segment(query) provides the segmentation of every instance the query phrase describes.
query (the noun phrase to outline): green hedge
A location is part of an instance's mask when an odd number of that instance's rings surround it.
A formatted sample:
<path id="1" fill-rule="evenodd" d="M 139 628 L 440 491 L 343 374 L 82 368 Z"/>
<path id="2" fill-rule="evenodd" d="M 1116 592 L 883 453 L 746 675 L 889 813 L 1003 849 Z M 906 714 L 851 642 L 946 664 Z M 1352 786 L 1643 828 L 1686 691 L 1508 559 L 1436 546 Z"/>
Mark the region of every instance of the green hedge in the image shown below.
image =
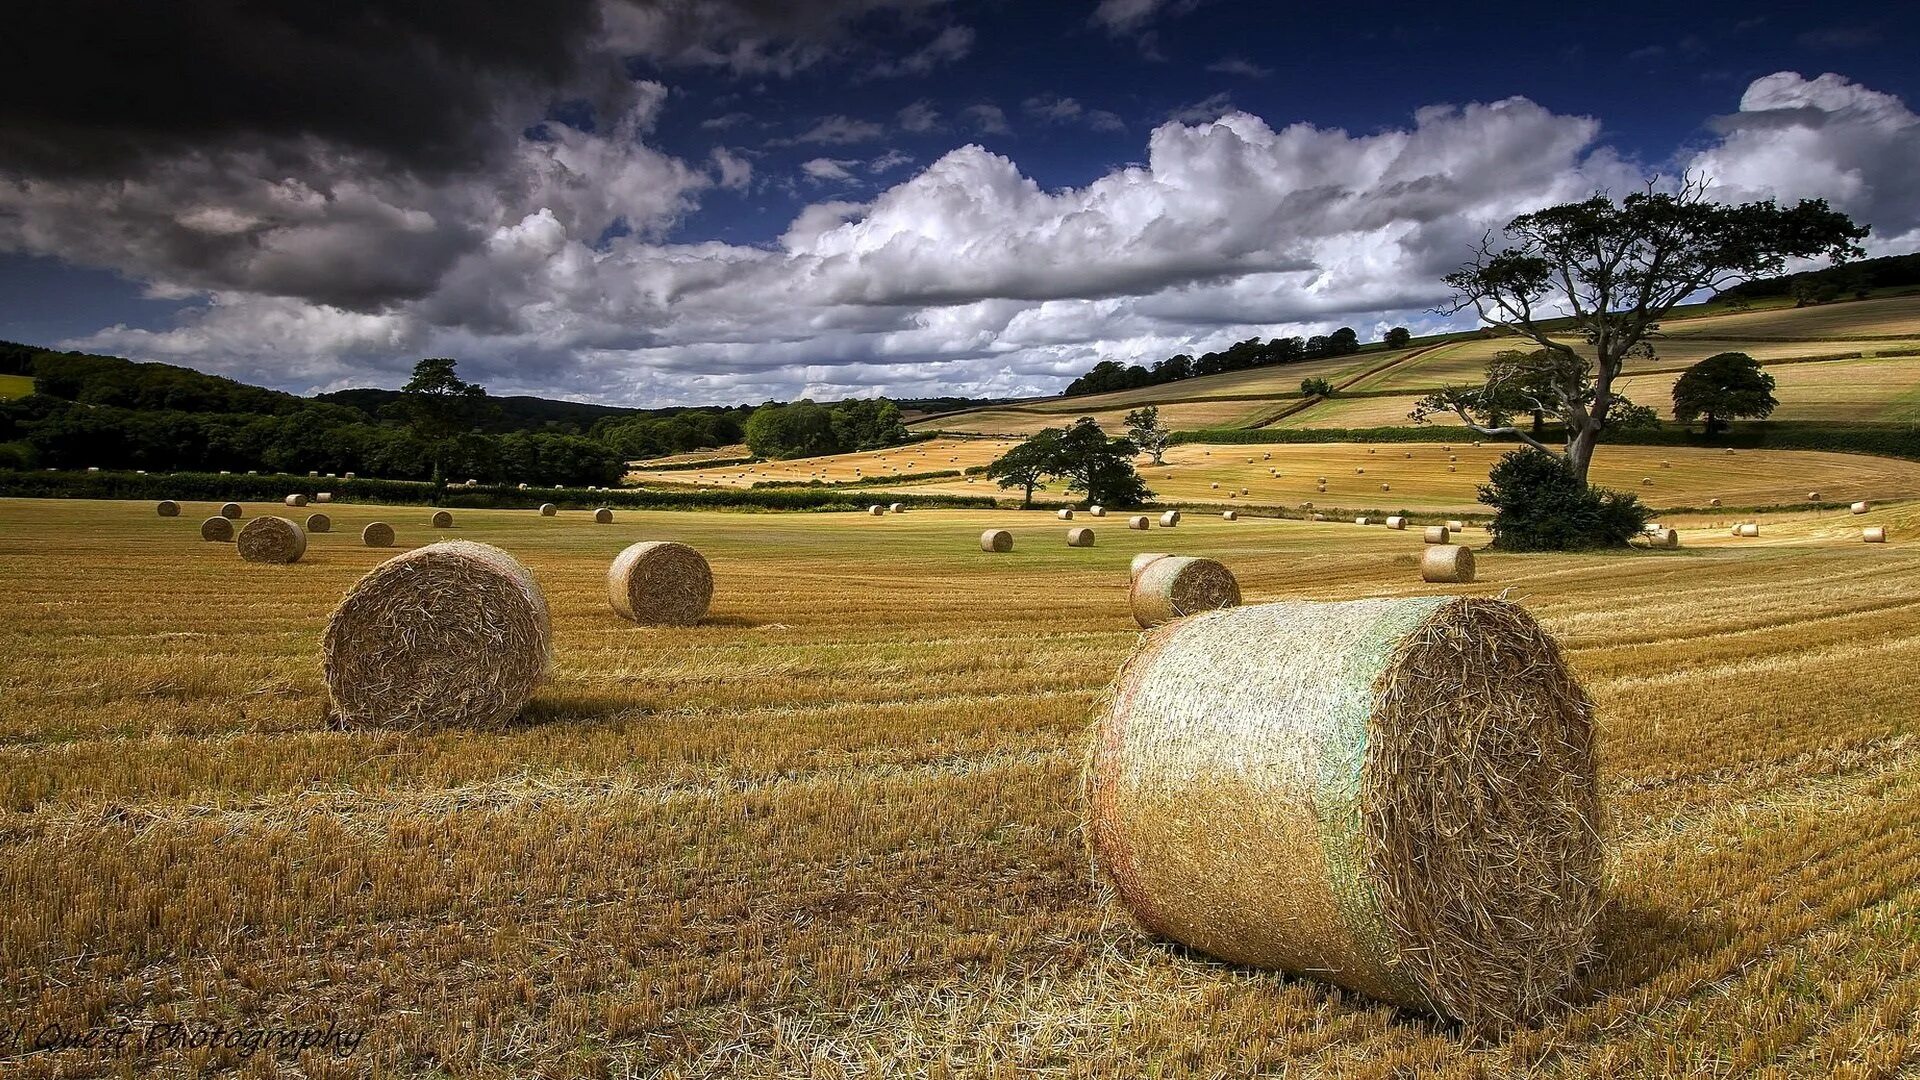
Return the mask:
<path id="1" fill-rule="evenodd" d="M 960 470 L 939 470 L 895 475 L 884 477 L 867 477 L 855 480 L 830 482 L 816 479 L 804 481 L 757 481 L 752 485 L 753 489 L 787 490 L 828 489 L 849 489 L 879 487 L 930 480 L 955 478 L 963 475 Z"/>
<path id="2" fill-rule="evenodd" d="M 142 474 L 131 472 L 31 472 L 0 470 L 0 497 L 277 502 L 289 494 L 331 491 L 335 502 L 510 509 L 532 509 L 547 501 L 571 510 L 607 506 L 634 509 L 716 509 L 798 511 L 854 511 L 868 505 L 831 489 L 748 490 L 735 488 L 628 488 L 590 492 L 582 488 L 521 490 L 507 486 L 449 487 L 438 491 L 425 482 L 368 479 L 344 480 L 275 474 L 257 475 L 192 473 Z M 889 499 L 917 507 L 993 508 L 992 497 L 919 494 L 895 496 Z"/>
<path id="3" fill-rule="evenodd" d="M 1920 460 L 1920 426 L 1885 424 L 1854 424 L 1838 425 L 1799 421 L 1767 421 L 1735 424 L 1734 430 L 1709 437 L 1691 429 L 1665 425 L 1660 428 L 1618 431 L 1608 434 L 1602 447 L 1610 445 L 1673 446 L 1709 448 L 1812 450 L 1857 453 Z M 1284 444 L 1344 442 L 1489 442 L 1519 444 L 1516 438 L 1484 436 L 1466 427 L 1433 425 L 1350 429 L 1206 429 L 1174 432 L 1173 444 Z M 1561 437 L 1556 427 L 1546 430 L 1547 441 L 1556 446 Z"/>
<path id="4" fill-rule="evenodd" d="M 724 458 L 653 465 L 640 464 L 633 467 L 633 471 L 643 473 L 652 472 L 695 471 L 711 468 L 721 468 L 760 463 L 763 459 L 755 456 Z"/>

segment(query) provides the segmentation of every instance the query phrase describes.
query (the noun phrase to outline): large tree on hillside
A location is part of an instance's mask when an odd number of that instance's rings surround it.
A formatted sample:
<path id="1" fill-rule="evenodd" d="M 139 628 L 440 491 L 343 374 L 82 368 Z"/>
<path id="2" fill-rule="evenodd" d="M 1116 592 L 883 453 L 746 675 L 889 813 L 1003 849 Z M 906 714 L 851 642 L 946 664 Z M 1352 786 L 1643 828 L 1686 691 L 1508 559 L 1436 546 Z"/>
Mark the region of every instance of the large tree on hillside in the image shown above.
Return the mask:
<path id="1" fill-rule="evenodd" d="M 1055 472 L 1061 429 L 1047 428 L 1030 437 L 993 461 L 986 467 L 986 476 L 997 480 L 1000 488 L 1023 488 L 1023 508 L 1031 507 L 1034 489 L 1043 486 L 1046 478 Z"/>
<path id="2" fill-rule="evenodd" d="M 1059 437 L 1053 472 L 1067 479 L 1069 490 L 1081 493 L 1089 503 L 1126 507 L 1140 504 L 1153 496 L 1130 461 L 1136 447 L 1129 439 L 1109 437 L 1091 417 L 1082 417 L 1069 426 Z"/>
<path id="3" fill-rule="evenodd" d="M 429 449 L 432 482 L 437 485 L 443 481 L 444 462 L 452 451 L 454 440 L 472 431 L 491 411 L 484 386 L 459 379 L 454 358 L 428 358 L 417 362 L 410 379 L 401 389 L 401 396 L 389 408 L 390 412 L 408 425 L 419 440 Z"/>
<path id="4" fill-rule="evenodd" d="M 1144 408 L 1128 412 L 1123 420 L 1128 432 L 1128 438 L 1139 452 L 1148 454 L 1154 466 L 1162 465 L 1165 451 L 1170 441 L 1170 433 L 1160 424 L 1157 406 L 1149 405 Z"/>
<path id="5" fill-rule="evenodd" d="M 1724 352 L 1705 358 L 1682 373 L 1675 383 L 1672 391 L 1673 415 L 1681 424 L 1704 418 L 1704 432 L 1710 435 L 1726 428 L 1726 421 L 1735 418 L 1765 418 L 1778 405 L 1773 393 L 1776 381 L 1750 355 L 1738 352 Z"/>
<path id="6" fill-rule="evenodd" d="M 1475 387 L 1449 387 L 1423 398 L 1412 414 L 1417 423 L 1449 411 L 1483 434 L 1512 436 L 1539 449 L 1564 454 L 1578 480 L 1585 482 L 1594 449 L 1605 431 L 1625 421 L 1644 422 L 1645 409 L 1623 403 L 1613 387 L 1629 357 L 1652 355 L 1660 321 L 1672 308 L 1699 294 L 1783 271 L 1789 259 L 1827 258 L 1839 262 L 1857 256 L 1868 230 L 1816 199 L 1783 208 L 1771 200 L 1728 206 L 1706 200 L 1706 178 L 1686 177 L 1677 192 L 1640 191 L 1617 202 L 1604 195 L 1515 217 L 1498 239 L 1484 237 L 1473 260 L 1445 278 L 1456 294 L 1439 312 L 1450 315 L 1472 308 L 1489 324 L 1531 341 L 1545 356 L 1522 367 L 1490 365 L 1487 382 Z M 1565 444 L 1557 449 L 1509 423 L 1493 422 L 1496 414 L 1513 415 L 1516 405 L 1557 418 L 1565 428 Z M 1591 357 L 1561 339 L 1581 338 Z"/>

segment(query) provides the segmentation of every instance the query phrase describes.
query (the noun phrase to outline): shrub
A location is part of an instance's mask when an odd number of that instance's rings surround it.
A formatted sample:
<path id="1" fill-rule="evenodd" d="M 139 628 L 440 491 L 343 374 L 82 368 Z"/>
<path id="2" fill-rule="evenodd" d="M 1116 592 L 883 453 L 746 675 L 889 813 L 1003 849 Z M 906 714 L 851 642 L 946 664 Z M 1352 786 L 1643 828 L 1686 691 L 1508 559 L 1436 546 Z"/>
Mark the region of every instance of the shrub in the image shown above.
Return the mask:
<path id="1" fill-rule="evenodd" d="M 1496 548 L 1514 551 L 1576 550 L 1584 548 L 1625 545 L 1644 528 L 1652 512 L 1633 495 L 1591 486 L 1577 477 L 1570 463 L 1563 457 L 1527 448 L 1505 454 L 1489 475 L 1489 483 L 1479 488 L 1479 499 L 1497 511 L 1490 526 Z"/>

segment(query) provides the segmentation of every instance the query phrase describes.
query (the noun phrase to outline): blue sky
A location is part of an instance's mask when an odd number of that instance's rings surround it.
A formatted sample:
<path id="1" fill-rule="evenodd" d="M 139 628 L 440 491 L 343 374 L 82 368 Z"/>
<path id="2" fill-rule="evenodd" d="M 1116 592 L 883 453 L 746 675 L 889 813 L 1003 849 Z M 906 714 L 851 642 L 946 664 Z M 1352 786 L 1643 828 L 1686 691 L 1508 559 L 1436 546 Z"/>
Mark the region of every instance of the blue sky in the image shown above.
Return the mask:
<path id="1" fill-rule="evenodd" d="M 298 391 L 397 383 L 419 355 L 453 355 L 496 390 L 641 404 L 894 394 L 1048 393 L 1100 358 L 1145 361 L 1258 335 L 1437 325 L 1438 274 L 1465 255 L 1464 241 L 1516 212 L 1692 167 L 1716 173 L 1723 198 L 1824 196 L 1875 227 L 1876 253 L 1920 247 L 1918 8 L 1910 5 L 1616 4 L 1606 8 L 1401 4 L 1297 5 L 1157 0 L 1033 4 L 889 0 L 566 0 L 535 24 L 514 4 L 479 2 L 445 20 L 414 14 L 333 27 L 271 5 L 223 38 L 131 52 L 52 24 L 16 86 L 93 65 L 116 72 L 85 95 L 30 91 L 0 103 L 0 337 L 165 360 Z M 185 89 L 142 76 L 145 53 L 163 53 L 200 77 Z"/>

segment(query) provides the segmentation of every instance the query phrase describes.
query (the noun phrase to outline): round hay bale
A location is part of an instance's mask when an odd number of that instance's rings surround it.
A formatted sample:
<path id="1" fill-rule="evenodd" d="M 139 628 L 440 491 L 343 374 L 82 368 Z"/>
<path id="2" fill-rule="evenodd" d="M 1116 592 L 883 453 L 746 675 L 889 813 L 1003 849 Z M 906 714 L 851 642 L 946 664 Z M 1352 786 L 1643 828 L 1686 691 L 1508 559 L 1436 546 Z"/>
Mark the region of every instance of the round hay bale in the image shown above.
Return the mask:
<path id="1" fill-rule="evenodd" d="M 296 508 L 305 507 L 308 503 L 307 495 L 296 493 L 287 495 L 283 501 L 286 506 Z"/>
<path id="2" fill-rule="evenodd" d="M 1465 530 L 1467 526 L 1464 521 L 1456 519 L 1450 519 L 1445 524 L 1448 529 L 1456 532 Z"/>
<path id="3" fill-rule="evenodd" d="M 1865 527 L 1862 532 L 1863 543 L 1886 543 L 1886 531 L 1884 527 Z"/>
<path id="4" fill-rule="evenodd" d="M 1739 536 L 1747 538 L 1759 537 L 1759 527 L 1757 523 L 1746 523 L 1739 526 Z"/>
<path id="5" fill-rule="evenodd" d="M 1143 515 L 1135 515 L 1128 518 L 1128 527 L 1130 530 L 1147 531 L 1150 527 L 1150 519 Z"/>
<path id="6" fill-rule="evenodd" d="M 539 508 L 539 513 L 541 516 L 552 517 L 557 515 L 558 508 L 555 504 L 547 503 L 542 503 Z"/>
<path id="7" fill-rule="evenodd" d="M 1736 453 L 1736 451 L 1730 447 L 1725 450 L 1726 455 L 1732 455 Z"/>
<path id="8" fill-rule="evenodd" d="M 1133 577 L 1129 595 L 1130 608 L 1138 626 L 1150 628 L 1199 612 L 1237 606 L 1240 602 L 1240 592 L 1234 575 L 1223 564 L 1211 559 L 1169 555 L 1149 562 Z"/>
<path id="9" fill-rule="evenodd" d="M 551 651 L 551 628 L 546 600 L 531 573 L 503 550 L 469 541 L 446 541 L 409 551 L 384 562 L 354 584 L 330 617 L 323 636 L 322 661 L 334 715 L 347 725 L 412 731 L 445 727 L 483 728 L 501 725 L 518 713 L 544 677 Z"/>
<path id="10" fill-rule="evenodd" d="M 1457 466 L 1449 465 L 1447 469 L 1448 472 L 1457 472 Z"/>
<path id="11" fill-rule="evenodd" d="M 1807 492 L 1807 500 L 1810 502 L 1820 502 L 1821 494 L 1818 490 Z"/>
<path id="12" fill-rule="evenodd" d="M 200 531 L 203 540 L 211 542 L 231 542 L 234 538 L 234 529 L 230 518 L 223 516 L 216 516 L 203 520 Z"/>
<path id="13" fill-rule="evenodd" d="M 304 527 L 308 533 L 331 533 L 331 521 L 329 516 L 323 513 L 315 513 L 308 516 Z"/>
<path id="14" fill-rule="evenodd" d="M 1663 469 L 1669 469 L 1672 467 L 1670 460 L 1662 460 L 1660 464 Z"/>
<path id="15" fill-rule="evenodd" d="M 1068 547 L 1080 548 L 1093 547 L 1095 542 L 1094 532 L 1091 528 L 1079 527 L 1067 531 L 1066 543 Z"/>
<path id="16" fill-rule="evenodd" d="M 237 539 L 237 549 L 242 559 L 249 562 L 287 564 L 298 561 L 304 553 L 307 545 L 306 533 L 296 522 L 276 516 L 265 516 L 250 521 L 240 532 Z"/>
<path id="17" fill-rule="evenodd" d="M 1130 570 L 1129 574 L 1130 580 L 1137 577 L 1145 567 L 1156 560 L 1168 557 L 1168 553 L 1144 552 L 1134 556 L 1130 563 Z"/>
<path id="18" fill-rule="evenodd" d="M 1228 510 L 1221 513 L 1222 519 L 1228 521 L 1238 521 L 1238 515 L 1236 511 Z"/>
<path id="19" fill-rule="evenodd" d="M 875 503 L 868 508 L 869 515 L 878 517 L 885 515 L 885 508 Z"/>
<path id="20" fill-rule="evenodd" d="M 1648 476 L 1642 478 L 1641 483 L 1644 486 L 1651 486 L 1654 482 L 1652 477 Z"/>
<path id="21" fill-rule="evenodd" d="M 1372 517 L 1364 516 L 1356 516 L 1353 523 L 1357 526 L 1370 526 L 1373 522 Z"/>
<path id="22" fill-rule="evenodd" d="M 1106 512 L 1104 507 L 1100 505 L 1093 505 L 1088 508 L 1088 513 L 1095 518 L 1104 517 Z"/>
<path id="23" fill-rule="evenodd" d="M 243 515 L 242 507 L 238 504 L 233 502 L 223 503 L 219 511 L 220 516 L 230 519 L 240 519 Z"/>
<path id="24" fill-rule="evenodd" d="M 1863 501 L 1851 503 L 1850 512 L 1857 515 L 1868 513 L 1871 508 L 1870 503 Z"/>
<path id="25" fill-rule="evenodd" d="M 453 528 L 453 516 L 449 511 L 441 510 L 435 512 L 431 518 L 431 527 L 438 529 Z"/>
<path id="26" fill-rule="evenodd" d="M 1365 473 L 1365 469 L 1363 467 L 1355 468 L 1356 475 L 1362 475 Z"/>
<path id="27" fill-rule="evenodd" d="M 340 478 L 349 481 L 356 479 L 356 472 L 343 472 Z"/>
<path id="28" fill-rule="evenodd" d="M 313 498 L 314 503 L 331 503 L 333 500 L 332 493 L 328 492 L 317 492 Z"/>
<path id="29" fill-rule="evenodd" d="M 1551 1009 L 1592 947 L 1600 910 L 1603 867 L 1591 705 L 1555 643 L 1522 608 L 1493 598 L 1427 597 L 1260 605 L 1196 617 L 1146 635 L 1116 677 L 1083 776 L 1091 852 L 1125 906 L 1146 931 L 1232 962 L 1329 980 L 1379 999 L 1456 1018 L 1482 1029 L 1525 1023 Z"/>
<path id="30" fill-rule="evenodd" d="M 1451 539 L 1451 530 L 1445 525 L 1427 526 L 1423 532 L 1423 541 L 1427 544 L 1448 544 Z"/>
<path id="31" fill-rule="evenodd" d="M 1709 506 L 1717 508 L 1721 506 L 1721 500 L 1718 498 L 1713 498 L 1709 500 Z"/>
<path id="32" fill-rule="evenodd" d="M 1669 528 L 1656 530 L 1648 535 L 1650 547 L 1664 549 L 1676 549 L 1680 547 L 1679 534 L 1677 530 Z"/>
<path id="33" fill-rule="evenodd" d="M 362 540 L 365 547 L 383 548 L 392 546 L 395 541 L 395 533 L 393 528 L 388 524 L 376 521 L 369 524 L 362 530 Z"/>
<path id="34" fill-rule="evenodd" d="M 1212 482 L 1209 488 L 1217 490 L 1220 485 L 1216 482 Z"/>
<path id="35" fill-rule="evenodd" d="M 1061 508 L 1056 513 L 1056 517 L 1061 520 L 1073 520 L 1074 512 L 1071 508 Z"/>
<path id="36" fill-rule="evenodd" d="M 1472 583 L 1475 579 L 1475 561 L 1472 551 L 1464 546 L 1447 544 L 1428 547 L 1423 553 L 1420 564 L 1422 581 L 1434 583 Z"/>
<path id="37" fill-rule="evenodd" d="M 1181 513 L 1177 510 L 1170 510 L 1165 512 L 1160 517 L 1159 522 L 1162 528 L 1169 528 L 1177 526 L 1181 519 Z"/>
<path id="38" fill-rule="evenodd" d="M 1002 529 L 990 529 L 982 532 L 980 539 L 981 550 L 985 552 L 1000 553 L 1011 551 L 1014 543 L 1013 536 L 1010 531 Z"/>
<path id="39" fill-rule="evenodd" d="M 608 507 L 598 507 L 594 512 L 594 522 L 598 524 L 608 524 L 613 523 L 614 517 L 613 511 Z"/>
<path id="40" fill-rule="evenodd" d="M 629 621 L 644 625 L 695 625 L 706 615 L 712 598 L 713 582 L 709 563 L 697 550 L 680 542 L 640 542 L 626 548 L 610 565 L 607 578 L 609 601 L 615 613 Z"/>
<path id="41" fill-rule="evenodd" d="M 1399 531 L 1405 529 L 1407 524 L 1407 520 L 1404 516 L 1396 515 L 1386 517 L 1385 524 L 1388 529 Z"/>
<path id="42" fill-rule="evenodd" d="M 1391 489 L 1389 484 L 1383 483 L 1380 485 L 1382 492 L 1390 491 Z"/>
<path id="43" fill-rule="evenodd" d="M 178 503 L 172 500 L 163 500 L 156 504 L 156 512 L 158 517 L 169 518 L 179 517 L 180 507 Z"/>
<path id="44" fill-rule="evenodd" d="M 896 502 L 889 505 L 889 512 L 897 514 L 903 513 L 905 509 L 905 503 Z"/>

